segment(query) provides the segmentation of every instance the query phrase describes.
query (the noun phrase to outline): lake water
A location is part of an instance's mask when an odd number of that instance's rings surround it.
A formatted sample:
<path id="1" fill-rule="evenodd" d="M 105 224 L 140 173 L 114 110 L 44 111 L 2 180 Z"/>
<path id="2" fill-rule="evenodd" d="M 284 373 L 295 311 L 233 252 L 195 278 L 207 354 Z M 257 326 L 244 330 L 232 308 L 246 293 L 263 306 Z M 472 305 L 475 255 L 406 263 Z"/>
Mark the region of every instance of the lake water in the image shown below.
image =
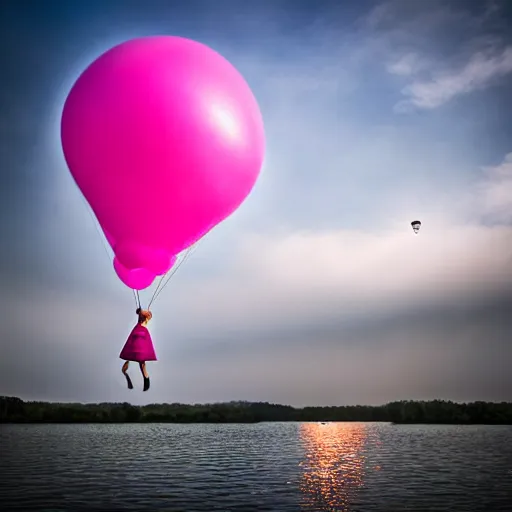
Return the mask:
<path id="1" fill-rule="evenodd" d="M 69 425 L 0 425 L 0 502 L 4 511 L 106 511 L 166 511 L 170 512 L 229 511 L 332 511 L 371 512 L 429 511 L 472 512 L 512 511 L 512 426 L 398 426 L 376 423 L 263 423 L 251 425 L 177 425 L 173 424 Z"/>

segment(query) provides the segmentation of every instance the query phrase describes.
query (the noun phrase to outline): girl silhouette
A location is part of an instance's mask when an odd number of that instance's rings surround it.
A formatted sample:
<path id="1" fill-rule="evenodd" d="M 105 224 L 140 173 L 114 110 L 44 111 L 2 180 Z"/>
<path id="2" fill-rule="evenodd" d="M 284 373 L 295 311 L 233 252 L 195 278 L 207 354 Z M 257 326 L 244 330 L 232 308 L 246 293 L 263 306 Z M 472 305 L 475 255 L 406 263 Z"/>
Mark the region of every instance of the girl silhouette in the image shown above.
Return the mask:
<path id="1" fill-rule="evenodd" d="M 152 313 L 148 310 L 143 310 L 139 308 L 135 311 L 138 316 L 138 322 L 131 332 L 120 354 L 120 358 L 126 361 L 122 367 L 122 373 L 125 375 L 129 389 L 133 389 L 133 384 L 127 372 L 130 361 L 138 362 L 142 374 L 144 379 L 144 384 L 143 391 L 147 391 L 150 386 L 150 380 L 146 368 L 146 361 L 155 361 L 157 360 L 152 340 L 147 325 L 152 318 Z"/>

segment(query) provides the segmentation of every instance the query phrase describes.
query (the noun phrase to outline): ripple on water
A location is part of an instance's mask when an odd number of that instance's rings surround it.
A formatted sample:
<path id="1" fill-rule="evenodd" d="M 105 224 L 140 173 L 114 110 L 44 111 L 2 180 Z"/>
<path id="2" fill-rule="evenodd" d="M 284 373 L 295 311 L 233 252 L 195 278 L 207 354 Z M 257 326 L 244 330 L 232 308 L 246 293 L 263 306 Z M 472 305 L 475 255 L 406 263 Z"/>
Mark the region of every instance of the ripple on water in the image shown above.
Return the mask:
<path id="1" fill-rule="evenodd" d="M 394 426 L 386 424 L 340 423 L 264 423 L 253 425 L 174 425 L 170 424 L 76 425 L 0 425 L 0 450 L 3 468 L 0 483 L 0 501 L 7 511 L 169 511 L 264 511 L 353 512 L 390 511 L 510 512 L 512 508 L 512 428 L 495 426 Z"/>

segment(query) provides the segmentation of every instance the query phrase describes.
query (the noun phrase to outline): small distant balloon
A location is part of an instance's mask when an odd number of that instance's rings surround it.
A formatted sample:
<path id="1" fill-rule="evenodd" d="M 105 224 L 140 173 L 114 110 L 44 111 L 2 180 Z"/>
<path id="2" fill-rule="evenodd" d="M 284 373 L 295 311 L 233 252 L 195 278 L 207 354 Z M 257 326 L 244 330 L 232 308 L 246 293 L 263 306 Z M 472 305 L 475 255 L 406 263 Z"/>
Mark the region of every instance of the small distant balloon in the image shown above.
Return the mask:
<path id="1" fill-rule="evenodd" d="M 421 222 L 418 220 L 414 220 L 416 221 L 411 222 L 411 225 L 414 232 L 417 235 L 419 231 L 421 226 Z"/>

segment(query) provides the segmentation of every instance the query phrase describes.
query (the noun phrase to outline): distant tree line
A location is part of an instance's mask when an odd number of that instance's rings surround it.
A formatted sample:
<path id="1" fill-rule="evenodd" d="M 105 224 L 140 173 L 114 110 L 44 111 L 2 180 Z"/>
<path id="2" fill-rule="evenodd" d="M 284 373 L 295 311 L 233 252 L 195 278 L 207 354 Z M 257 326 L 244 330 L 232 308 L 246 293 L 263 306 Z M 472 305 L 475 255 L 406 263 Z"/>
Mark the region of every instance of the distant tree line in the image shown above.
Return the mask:
<path id="1" fill-rule="evenodd" d="M 175 403 L 134 406 L 127 403 L 109 403 L 91 404 L 69 403 L 27 402 L 15 397 L 0 397 L 0 423 L 7 423 L 170 423 L 251 423 L 267 421 L 315 421 L 322 422 L 335 421 L 412 423 L 459 424 L 512 424 L 512 403 L 475 402 L 463 404 L 440 400 L 426 401 L 399 401 L 380 406 L 344 406 L 295 408 L 290 406 L 260 402 L 236 402 L 192 405 Z"/>

